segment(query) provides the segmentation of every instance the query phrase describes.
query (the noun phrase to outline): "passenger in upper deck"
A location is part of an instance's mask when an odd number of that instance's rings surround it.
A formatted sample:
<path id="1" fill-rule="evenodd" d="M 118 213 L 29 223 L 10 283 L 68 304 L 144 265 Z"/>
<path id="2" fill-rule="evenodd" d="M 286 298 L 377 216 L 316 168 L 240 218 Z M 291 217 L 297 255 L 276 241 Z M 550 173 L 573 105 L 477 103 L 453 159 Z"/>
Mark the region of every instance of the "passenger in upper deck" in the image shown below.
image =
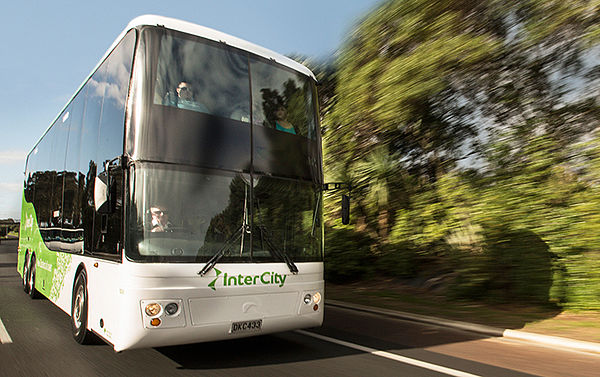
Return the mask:
<path id="1" fill-rule="evenodd" d="M 178 85 L 176 89 L 176 96 L 174 96 L 170 93 L 167 93 L 165 100 L 165 104 L 188 110 L 190 110 L 198 112 L 211 113 L 207 107 L 203 104 L 196 101 L 194 91 L 192 85 L 186 81 L 181 81 Z"/>
<path id="2" fill-rule="evenodd" d="M 151 217 L 151 232 L 167 232 L 172 231 L 172 226 L 169 220 L 168 211 L 165 210 L 163 206 L 156 205 L 151 207 L 150 211 Z"/>
<path id="3" fill-rule="evenodd" d="M 286 108 L 282 105 L 280 105 L 275 112 L 276 121 L 275 122 L 275 128 L 280 131 L 287 132 L 293 134 L 297 134 L 294 127 L 287 119 L 287 112 Z"/>

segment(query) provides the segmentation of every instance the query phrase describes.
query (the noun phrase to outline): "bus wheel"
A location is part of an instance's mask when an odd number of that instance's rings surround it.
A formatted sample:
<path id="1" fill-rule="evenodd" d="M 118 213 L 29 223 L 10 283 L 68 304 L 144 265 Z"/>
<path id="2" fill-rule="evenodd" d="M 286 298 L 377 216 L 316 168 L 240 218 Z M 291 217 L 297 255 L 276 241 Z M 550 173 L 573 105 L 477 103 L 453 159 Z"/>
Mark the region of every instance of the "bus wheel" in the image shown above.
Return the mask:
<path id="1" fill-rule="evenodd" d="M 35 254 L 31 254 L 28 265 L 28 284 L 27 290 L 28 288 L 28 293 L 31 299 L 36 299 L 40 297 L 39 293 L 35 287 L 36 277 L 36 261 Z"/>
<path id="2" fill-rule="evenodd" d="M 23 268 L 23 272 L 22 279 L 23 289 L 25 293 L 29 293 L 29 254 L 30 253 L 26 252 L 24 260 Z"/>
<path id="3" fill-rule="evenodd" d="M 87 328 L 88 311 L 87 280 L 85 270 L 82 270 L 77 277 L 73 292 L 72 301 L 71 318 L 72 316 L 72 333 L 75 340 L 76 341 L 81 344 L 88 344 L 92 343 L 92 334 Z"/>

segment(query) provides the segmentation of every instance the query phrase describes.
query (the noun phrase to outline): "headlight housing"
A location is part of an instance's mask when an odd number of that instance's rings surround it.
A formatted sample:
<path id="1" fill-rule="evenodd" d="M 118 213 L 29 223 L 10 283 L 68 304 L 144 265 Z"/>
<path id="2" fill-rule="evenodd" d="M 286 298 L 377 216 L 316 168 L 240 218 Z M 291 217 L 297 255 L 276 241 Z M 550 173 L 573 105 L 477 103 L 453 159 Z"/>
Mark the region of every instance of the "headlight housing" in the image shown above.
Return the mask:
<path id="1" fill-rule="evenodd" d="M 184 303 L 182 299 L 178 298 L 173 298 L 159 299 L 153 298 L 155 299 L 141 300 L 140 304 L 140 308 L 142 316 L 142 320 L 145 328 L 149 329 L 186 327 L 186 319 L 184 313 Z"/>

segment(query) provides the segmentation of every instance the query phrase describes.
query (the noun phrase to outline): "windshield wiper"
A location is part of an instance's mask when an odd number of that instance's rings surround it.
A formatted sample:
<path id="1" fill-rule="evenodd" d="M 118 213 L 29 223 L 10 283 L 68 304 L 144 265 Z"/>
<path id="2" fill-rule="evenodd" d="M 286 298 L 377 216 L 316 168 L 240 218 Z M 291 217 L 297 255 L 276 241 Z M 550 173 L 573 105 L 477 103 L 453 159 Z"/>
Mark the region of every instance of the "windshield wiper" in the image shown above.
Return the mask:
<path id="1" fill-rule="evenodd" d="M 203 277 L 207 273 L 213 268 L 220 259 L 224 256 L 226 252 L 232 245 L 238 241 L 247 230 L 246 226 L 242 225 L 238 231 L 233 234 L 226 240 L 224 245 L 218 252 L 213 255 L 202 269 L 198 274 Z"/>
<path id="2" fill-rule="evenodd" d="M 239 230 L 232 235 L 225 243 L 225 244 L 217 253 L 213 255 L 198 274 L 202 277 L 212 269 L 216 264 L 225 254 L 228 249 L 240 239 L 244 233 L 249 231 L 246 226 L 242 226 Z M 263 240 L 265 241 L 270 252 L 285 262 L 289 269 L 293 274 L 297 274 L 299 271 L 292 259 L 284 252 L 275 247 L 271 241 L 268 232 L 264 226 L 257 226 L 257 227 L 261 234 Z"/>
<path id="3" fill-rule="evenodd" d="M 235 232 L 225 241 L 225 245 L 215 254 L 213 255 L 202 269 L 198 274 L 203 277 L 207 273 L 213 268 L 220 259 L 224 256 L 226 251 L 235 243 L 241 238 L 240 249 L 240 256 L 242 256 L 244 247 L 244 233 L 250 233 L 250 227 L 248 224 L 247 201 L 248 197 L 247 184 L 245 187 L 245 197 L 242 218 L 242 224 L 240 228 Z"/>
<path id="4" fill-rule="evenodd" d="M 318 212 L 321 195 L 318 195 L 317 198 L 316 204 L 315 206 L 313 218 L 311 230 L 311 237 L 314 237 L 315 226 L 317 222 Z"/>
<path id="5" fill-rule="evenodd" d="M 256 226 L 260 232 L 261 238 L 265 241 L 270 252 L 284 261 L 287 265 L 289 269 L 293 274 L 297 274 L 299 270 L 295 264 L 289 256 L 285 252 L 280 250 L 274 246 L 270 239 L 269 234 L 267 230 L 264 226 Z"/>

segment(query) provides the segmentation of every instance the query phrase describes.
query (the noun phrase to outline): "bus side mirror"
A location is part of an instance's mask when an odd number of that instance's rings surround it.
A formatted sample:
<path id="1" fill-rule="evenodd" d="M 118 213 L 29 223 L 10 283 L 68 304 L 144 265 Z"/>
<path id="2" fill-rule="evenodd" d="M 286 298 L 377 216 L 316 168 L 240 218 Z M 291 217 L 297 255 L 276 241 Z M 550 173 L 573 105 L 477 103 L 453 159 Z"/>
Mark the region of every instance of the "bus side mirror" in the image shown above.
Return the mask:
<path id="1" fill-rule="evenodd" d="M 348 195 L 342 195 L 342 200 L 341 205 L 342 209 L 341 213 L 342 217 L 342 224 L 347 225 L 349 224 L 350 220 L 350 199 Z"/>

